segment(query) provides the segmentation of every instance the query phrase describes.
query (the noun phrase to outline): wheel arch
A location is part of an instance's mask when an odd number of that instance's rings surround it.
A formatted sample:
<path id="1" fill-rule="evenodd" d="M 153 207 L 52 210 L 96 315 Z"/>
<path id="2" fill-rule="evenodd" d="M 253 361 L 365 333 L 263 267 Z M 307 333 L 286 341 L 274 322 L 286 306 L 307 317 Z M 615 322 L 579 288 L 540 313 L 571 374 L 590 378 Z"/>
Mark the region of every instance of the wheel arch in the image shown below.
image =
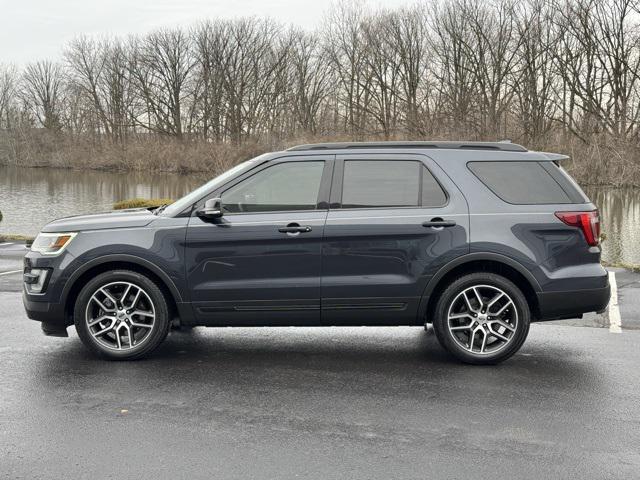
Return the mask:
<path id="1" fill-rule="evenodd" d="M 422 323 L 432 317 L 440 293 L 456 278 L 468 273 L 477 272 L 489 272 L 499 274 L 510 280 L 521 289 L 530 307 L 532 318 L 539 318 L 539 306 L 537 293 L 541 291 L 541 287 L 531 272 L 518 262 L 504 255 L 488 253 L 478 253 L 461 256 L 442 267 L 429 281 L 421 298 L 418 314 L 418 322 Z"/>
<path id="2" fill-rule="evenodd" d="M 113 270 L 130 270 L 145 275 L 157 284 L 164 294 L 168 304 L 171 316 L 176 316 L 184 310 L 179 308 L 183 301 L 179 290 L 168 275 L 154 264 L 142 258 L 131 255 L 108 255 L 88 262 L 74 272 L 66 283 L 62 293 L 62 297 L 64 306 L 65 318 L 72 319 L 75 301 L 82 288 L 89 279 L 101 273 Z"/>

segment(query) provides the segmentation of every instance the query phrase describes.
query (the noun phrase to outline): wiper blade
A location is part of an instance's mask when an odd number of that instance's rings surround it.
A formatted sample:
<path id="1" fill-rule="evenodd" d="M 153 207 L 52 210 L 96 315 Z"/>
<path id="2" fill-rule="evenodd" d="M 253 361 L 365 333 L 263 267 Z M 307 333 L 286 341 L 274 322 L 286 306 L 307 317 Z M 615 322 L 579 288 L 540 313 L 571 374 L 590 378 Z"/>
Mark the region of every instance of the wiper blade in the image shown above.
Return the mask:
<path id="1" fill-rule="evenodd" d="M 157 215 L 161 213 L 168 205 L 169 204 L 164 204 L 160 206 L 153 211 L 154 215 Z"/>

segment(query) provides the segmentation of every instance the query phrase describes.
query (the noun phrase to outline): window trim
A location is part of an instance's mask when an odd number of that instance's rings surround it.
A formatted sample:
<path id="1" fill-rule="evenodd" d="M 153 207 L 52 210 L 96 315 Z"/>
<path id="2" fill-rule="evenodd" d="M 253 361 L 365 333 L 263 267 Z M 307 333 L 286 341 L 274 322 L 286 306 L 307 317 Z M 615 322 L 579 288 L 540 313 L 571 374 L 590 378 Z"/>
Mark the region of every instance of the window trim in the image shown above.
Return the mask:
<path id="1" fill-rule="evenodd" d="M 284 163 L 313 162 L 324 162 L 324 166 L 321 178 L 316 204 L 316 208 L 312 209 L 282 210 L 277 210 L 254 212 L 225 212 L 223 216 L 250 215 L 267 215 L 289 213 L 293 214 L 326 211 L 329 209 L 329 198 L 334 168 L 334 155 L 319 154 L 321 155 L 295 155 L 279 157 L 269 160 L 254 168 L 231 180 L 214 191 L 209 193 L 193 204 L 191 216 L 197 216 L 196 211 L 209 199 L 219 197 L 228 190 L 267 169 Z"/>
<path id="2" fill-rule="evenodd" d="M 550 205 L 576 205 L 571 196 L 553 176 L 544 168 L 543 164 L 548 161 L 542 160 L 469 160 L 466 164 L 467 169 L 480 184 L 490 191 L 499 200 L 510 205 L 523 206 Z M 474 163 L 535 163 L 547 174 L 566 196 L 568 201 L 566 202 L 537 202 L 533 203 L 521 202 L 516 203 L 506 200 L 487 184 L 471 169 L 470 164 Z"/>
<path id="3" fill-rule="evenodd" d="M 338 156 L 335 161 L 334 176 L 329 207 L 332 210 L 352 211 L 373 210 L 390 210 L 431 209 L 444 208 L 448 206 L 450 202 L 450 194 L 439 179 L 422 159 L 415 155 L 398 155 L 372 154 L 368 155 L 361 153 L 354 154 L 352 158 L 347 158 L 349 155 Z M 411 206 L 378 206 L 356 207 L 342 207 L 342 198 L 344 187 L 344 164 L 349 161 L 395 161 L 414 162 L 423 167 L 420 171 L 419 189 L 418 198 L 421 205 Z M 445 201 L 442 205 L 422 205 L 423 197 L 423 190 L 424 168 L 428 171 L 444 193 Z"/>

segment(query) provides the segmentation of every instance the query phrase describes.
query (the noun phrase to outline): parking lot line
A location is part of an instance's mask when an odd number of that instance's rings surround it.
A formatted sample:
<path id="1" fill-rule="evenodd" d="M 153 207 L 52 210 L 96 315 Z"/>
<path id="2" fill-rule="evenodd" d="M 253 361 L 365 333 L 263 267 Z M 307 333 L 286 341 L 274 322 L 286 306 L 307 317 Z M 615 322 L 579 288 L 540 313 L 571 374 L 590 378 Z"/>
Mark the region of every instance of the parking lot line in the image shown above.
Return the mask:
<path id="1" fill-rule="evenodd" d="M 618 300 L 617 284 L 616 279 L 615 272 L 609 271 L 609 281 L 611 289 L 611 295 L 609 304 L 608 309 L 609 325 L 609 331 L 612 333 L 622 333 L 621 324 L 621 317 L 619 309 Z"/>
<path id="2" fill-rule="evenodd" d="M 1 272 L 0 271 L 0 276 L 13 274 L 17 273 L 21 273 L 23 271 L 21 270 L 13 270 L 15 271 Z"/>
<path id="3" fill-rule="evenodd" d="M 4 243 L 0 243 L 0 246 L 4 246 L 13 245 L 13 242 L 2 242 Z"/>

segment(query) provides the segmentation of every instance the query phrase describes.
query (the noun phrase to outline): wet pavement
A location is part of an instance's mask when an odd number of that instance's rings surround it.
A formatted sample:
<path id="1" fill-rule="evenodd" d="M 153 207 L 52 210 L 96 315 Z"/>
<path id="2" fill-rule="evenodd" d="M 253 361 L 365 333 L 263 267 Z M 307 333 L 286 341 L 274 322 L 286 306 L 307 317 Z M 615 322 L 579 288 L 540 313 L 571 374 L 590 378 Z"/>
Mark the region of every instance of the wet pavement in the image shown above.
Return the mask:
<path id="1" fill-rule="evenodd" d="M 201 479 L 222 478 L 338 478 L 472 478 L 530 478 L 633 479 L 640 473 L 640 342 L 638 293 L 640 275 L 619 271 L 617 276 L 623 333 L 585 326 L 606 323 L 606 319 L 588 318 L 576 324 L 534 324 L 522 350 L 506 363 L 490 367 L 474 367 L 456 363 L 438 345 L 432 333 L 418 328 L 224 328 L 174 332 L 150 359 L 126 363 L 99 361 L 85 351 L 71 327 L 69 339 L 43 337 L 36 322 L 26 319 L 20 299 L 20 273 L 0 276 L 0 479 L 178 478 Z M 0 273 L 20 269 L 20 248 L 0 245 Z"/>

